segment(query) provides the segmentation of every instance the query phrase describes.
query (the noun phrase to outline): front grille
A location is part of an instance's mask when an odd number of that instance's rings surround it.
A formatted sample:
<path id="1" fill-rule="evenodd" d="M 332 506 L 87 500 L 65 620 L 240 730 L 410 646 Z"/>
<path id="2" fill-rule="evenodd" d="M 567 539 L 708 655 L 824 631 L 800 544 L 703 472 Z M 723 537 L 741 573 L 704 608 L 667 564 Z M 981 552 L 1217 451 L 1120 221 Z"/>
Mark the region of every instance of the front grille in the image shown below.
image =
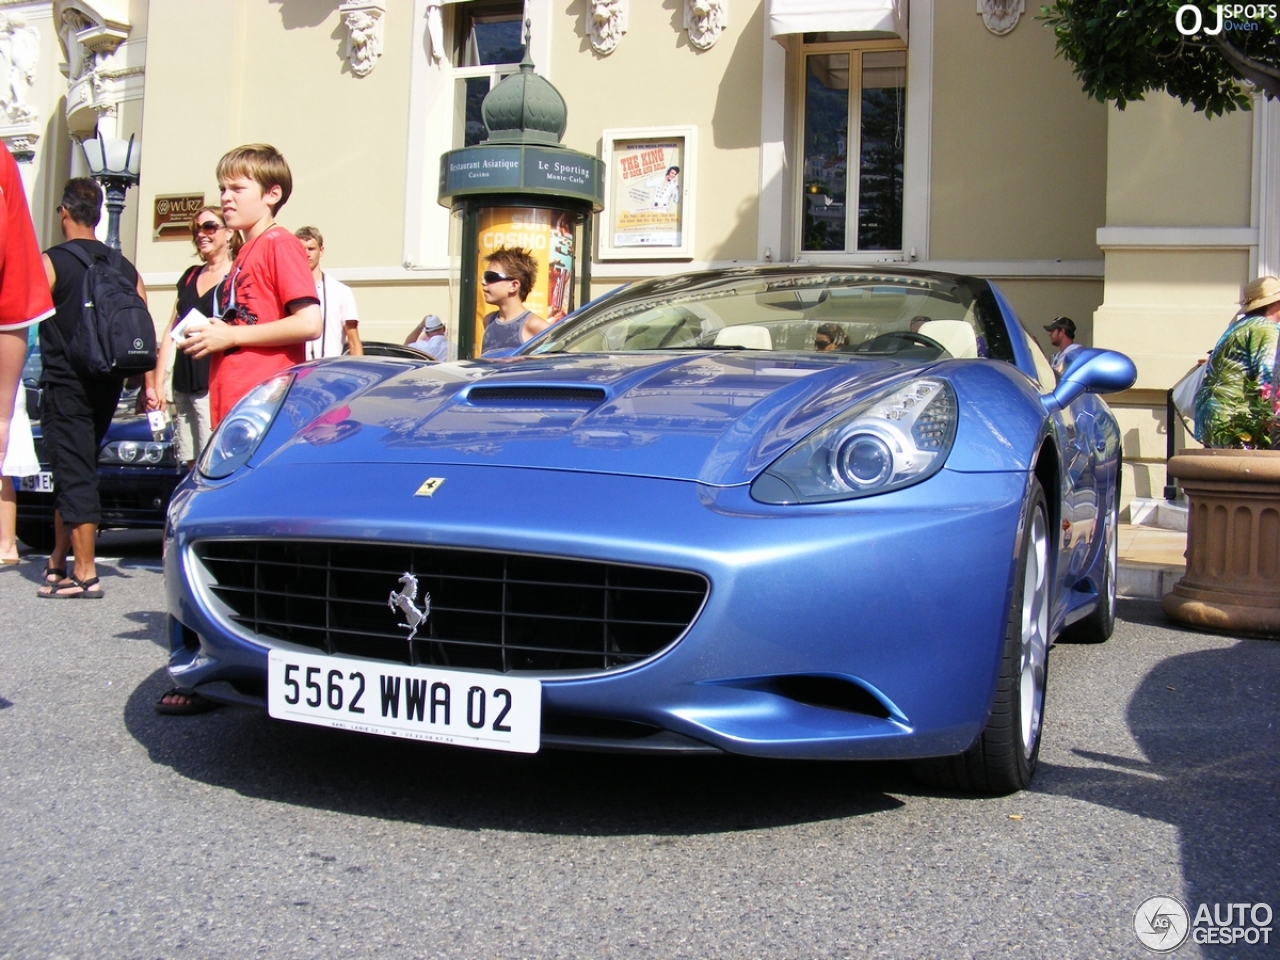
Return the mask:
<path id="1" fill-rule="evenodd" d="M 667 647 L 683 633 L 700 610 L 708 588 L 705 578 L 688 572 L 547 557 L 405 545 L 273 540 L 201 540 L 191 548 L 204 569 L 206 589 L 225 607 L 214 612 L 250 634 L 286 641 L 335 654 L 348 654 L 395 662 L 507 671 L 606 671 L 641 661 Z M 406 571 L 417 577 L 417 610 L 430 593 L 429 616 L 409 643 L 405 615 L 389 603 Z"/>

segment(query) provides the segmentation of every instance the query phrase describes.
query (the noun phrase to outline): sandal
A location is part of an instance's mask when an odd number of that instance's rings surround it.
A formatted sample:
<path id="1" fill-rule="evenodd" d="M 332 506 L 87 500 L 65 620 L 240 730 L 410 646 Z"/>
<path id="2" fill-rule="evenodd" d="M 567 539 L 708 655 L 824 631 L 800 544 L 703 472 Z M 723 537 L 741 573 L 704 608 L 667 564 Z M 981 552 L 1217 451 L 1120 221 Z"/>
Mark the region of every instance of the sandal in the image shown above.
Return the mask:
<path id="1" fill-rule="evenodd" d="M 96 576 L 83 581 L 73 575 L 65 580 L 40 588 L 37 592 L 38 597 L 46 599 L 100 599 L 104 597 L 104 592 L 100 585 L 100 580 Z M 79 593 L 62 593 L 58 591 L 79 588 Z"/>
<path id="2" fill-rule="evenodd" d="M 206 712 L 218 708 L 221 704 L 211 700 L 194 691 L 188 692 L 178 688 L 173 688 L 165 693 L 154 705 L 154 709 L 158 714 L 169 715 L 194 715 Z M 164 703 L 165 698 L 181 698 L 186 702 L 174 703 Z"/>
<path id="3" fill-rule="evenodd" d="M 46 583 L 54 584 L 67 579 L 67 571 L 65 567 L 54 567 L 47 565 L 43 569 L 42 577 Z"/>

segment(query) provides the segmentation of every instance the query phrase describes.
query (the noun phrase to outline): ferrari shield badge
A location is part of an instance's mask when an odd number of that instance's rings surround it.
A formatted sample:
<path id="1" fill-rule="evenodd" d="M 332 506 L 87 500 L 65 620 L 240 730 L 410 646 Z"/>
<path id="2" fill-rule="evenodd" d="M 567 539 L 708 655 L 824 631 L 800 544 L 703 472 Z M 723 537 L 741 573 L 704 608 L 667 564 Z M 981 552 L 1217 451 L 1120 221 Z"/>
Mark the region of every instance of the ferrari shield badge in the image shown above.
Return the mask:
<path id="1" fill-rule="evenodd" d="M 411 642 L 419 628 L 428 618 L 430 611 L 430 593 L 425 594 L 421 610 L 415 605 L 418 589 L 417 578 L 407 572 L 400 579 L 401 589 L 390 593 L 388 603 L 390 609 L 399 611 L 405 616 L 407 623 L 398 624 L 409 631 L 407 640 Z"/>
<path id="2" fill-rule="evenodd" d="M 437 478 L 433 477 L 425 480 L 415 492 L 415 496 L 420 497 L 431 497 L 445 481 L 445 478 Z"/>

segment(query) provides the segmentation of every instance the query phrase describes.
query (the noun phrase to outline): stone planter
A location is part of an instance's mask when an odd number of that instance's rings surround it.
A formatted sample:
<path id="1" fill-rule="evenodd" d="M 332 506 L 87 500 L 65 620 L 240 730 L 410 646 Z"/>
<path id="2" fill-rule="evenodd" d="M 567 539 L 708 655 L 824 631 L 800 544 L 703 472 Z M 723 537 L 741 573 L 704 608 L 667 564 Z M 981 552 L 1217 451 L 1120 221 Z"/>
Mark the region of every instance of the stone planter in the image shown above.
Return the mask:
<path id="1" fill-rule="evenodd" d="M 1189 500 L 1186 574 L 1162 601 L 1163 610 L 1172 618 L 1197 627 L 1234 632 L 1280 636 L 1280 451 L 1206 449 L 1188 451 L 1169 460 L 1168 473 L 1179 480 Z"/>

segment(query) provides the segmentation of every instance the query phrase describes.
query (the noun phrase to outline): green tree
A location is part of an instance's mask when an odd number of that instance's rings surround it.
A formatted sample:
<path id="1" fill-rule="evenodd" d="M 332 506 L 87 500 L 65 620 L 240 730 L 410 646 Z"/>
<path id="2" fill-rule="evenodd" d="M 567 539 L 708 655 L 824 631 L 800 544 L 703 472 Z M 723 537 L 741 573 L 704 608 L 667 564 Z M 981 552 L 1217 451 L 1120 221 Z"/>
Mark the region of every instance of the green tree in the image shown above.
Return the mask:
<path id="1" fill-rule="evenodd" d="M 1249 108 L 1249 96 L 1240 81 L 1248 81 L 1271 97 L 1280 96 L 1280 41 L 1275 4 L 1250 4 L 1258 18 L 1247 20 L 1220 12 L 1224 5 L 1201 2 L 1188 4 L 1175 0 L 1059 0 L 1041 9 L 1040 18 L 1054 31 L 1058 53 L 1071 63 L 1087 94 L 1101 101 L 1114 101 L 1119 110 L 1153 90 L 1162 90 L 1210 116 Z M 1193 10 L 1179 10 L 1190 5 L 1200 10 L 1201 29 L 1192 36 L 1184 36 L 1177 27 L 1191 28 L 1197 19 Z M 1211 35 L 1221 18 L 1224 22 L 1221 31 Z"/>

